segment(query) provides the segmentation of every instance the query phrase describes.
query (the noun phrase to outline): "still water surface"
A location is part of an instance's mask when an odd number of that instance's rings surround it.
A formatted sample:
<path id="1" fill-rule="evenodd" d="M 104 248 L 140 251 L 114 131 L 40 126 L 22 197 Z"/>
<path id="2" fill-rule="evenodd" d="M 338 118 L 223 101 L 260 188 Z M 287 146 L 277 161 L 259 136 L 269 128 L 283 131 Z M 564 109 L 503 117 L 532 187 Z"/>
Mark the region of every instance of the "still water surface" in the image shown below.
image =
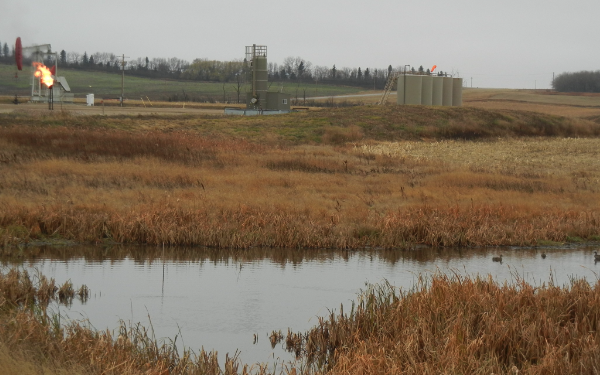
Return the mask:
<path id="1" fill-rule="evenodd" d="M 271 362 L 275 359 L 291 360 L 292 356 L 283 351 L 280 345 L 272 350 L 267 336 L 274 330 L 303 332 L 317 324 L 317 316 L 327 316 L 330 310 L 338 311 L 341 303 L 348 309 L 366 283 L 379 283 L 385 280 L 397 287 L 407 290 L 414 286 L 419 274 L 428 275 L 437 272 L 457 272 L 464 275 L 490 275 L 499 282 L 514 280 L 515 274 L 534 285 L 546 284 L 552 279 L 556 285 L 567 285 L 571 277 L 584 278 L 595 284 L 600 264 L 594 264 L 592 252 L 596 249 L 589 245 L 546 249 L 525 249 L 521 248 L 388 251 L 273 250 L 255 249 L 240 251 L 223 251 L 196 249 L 163 249 L 135 247 L 120 247 L 116 249 L 103 249 L 95 247 L 49 248 L 36 250 L 36 254 L 25 260 L 1 260 L 4 267 L 17 266 L 39 271 L 61 283 L 70 279 L 76 287 L 85 283 L 91 290 L 91 298 L 85 305 L 75 301 L 71 308 L 60 307 L 62 314 L 72 319 L 87 320 L 98 330 L 118 328 L 119 320 L 153 326 L 157 338 L 174 338 L 179 333 L 178 342 L 198 352 L 200 348 L 218 351 L 222 362 L 225 354 L 240 351 L 240 358 L 244 363 Z M 492 262 L 491 257 L 503 253 L 503 263 Z M 259 336 L 258 344 L 253 344 L 254 334 Z M 540 258 L 544 251 L 547 259 Z"/>

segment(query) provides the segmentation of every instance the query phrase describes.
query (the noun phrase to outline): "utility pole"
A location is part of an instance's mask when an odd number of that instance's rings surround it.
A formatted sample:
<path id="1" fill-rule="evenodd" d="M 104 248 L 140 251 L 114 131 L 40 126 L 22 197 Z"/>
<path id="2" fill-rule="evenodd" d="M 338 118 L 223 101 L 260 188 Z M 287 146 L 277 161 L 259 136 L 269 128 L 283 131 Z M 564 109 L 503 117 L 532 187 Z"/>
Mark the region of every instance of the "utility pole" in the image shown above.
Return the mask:
<path id="1" fill-rule="evenodd" d="M 122 80 L 121 91 L 120 106 L 123 107 L 124 95 L 124 75 L 125 57 L 123 53 L 122 58 Z"/>
<path id="2" fill-rule="evenodd" d="M 403 94 L 403 104 L 406 104 L 406 73 L 407 69 L 405 68 L 409 67 L 410 69 L 410 65 L 408 64 L 407 63 L 404 67 L 404 71 Z M 398 88 L 397 89 L 398 91 Z"/>

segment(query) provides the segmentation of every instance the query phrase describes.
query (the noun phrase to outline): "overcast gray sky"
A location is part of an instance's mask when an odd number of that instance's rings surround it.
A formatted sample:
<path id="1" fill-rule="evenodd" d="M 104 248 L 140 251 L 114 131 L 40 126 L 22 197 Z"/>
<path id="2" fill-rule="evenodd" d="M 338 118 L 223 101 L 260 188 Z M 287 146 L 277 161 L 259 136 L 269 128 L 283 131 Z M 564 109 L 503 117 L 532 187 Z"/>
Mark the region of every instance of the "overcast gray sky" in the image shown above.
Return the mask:
<path id="1" fill-rule="evenodd" d="M 50 43 L 55 51 L 65 50 L 83 53 L 108 52 L 131 57 L 177 57 L 191 62 L 195 57 L 222 60 L 243 59 L 246 45 L 257 44 L 268 45 L 268 61 L 280 64 L 287 56 L 299 56 L 315 65 L 374 69 L 409 64 L 428 68 L 437 64 L 437 70 L 456 72 L 474 87 L 550 88 L 553 73 L 558 74 L 565 71 L 600 70 L 600 0 L 450 0 L 395 1 L 391 0 L 304 0 L 300 1 L 250 0 L 211 1 L 199 0 L 98 0 L 60 0 L 42 1 L 0 0 L 0 42 L 13 45 L 17 36 L 21 36 L 24 46 Z"/>

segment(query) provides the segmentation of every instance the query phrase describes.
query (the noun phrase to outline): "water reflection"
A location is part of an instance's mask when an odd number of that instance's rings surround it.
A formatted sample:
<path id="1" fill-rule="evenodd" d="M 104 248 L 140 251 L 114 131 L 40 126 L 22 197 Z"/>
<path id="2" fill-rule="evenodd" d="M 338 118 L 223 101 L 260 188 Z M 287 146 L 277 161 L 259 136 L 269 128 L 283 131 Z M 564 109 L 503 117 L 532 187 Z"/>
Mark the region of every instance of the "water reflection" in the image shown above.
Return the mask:
<path id="1" fill-rule="evenodd" d="M 117 328 L 119 319 L 147 324 L 150 317 L 157 337 L 173 338 L 180 332 L 186 346 L 196 350 L 201 347 L 218 350 L 222 357 L 239 349 L 244 362 L 268 362 L 277 358 L 290 359 L 290 355 L 278 347 L 272 350 L 268 337 L 273 330 L 305 331 L 317 323 L 316 316 L 327 315 L 329 310 L 349 303 L 366 283 L 378 283 L 385 279 L 395 286 L 410 289 L 420 275 L 438 272 L 490 275 L 499 281 L 514 279 L 515 274 L 533 284 L 547 283 L 551 276 L 557 285 L 567 284 L 570 277 L 581 277 L 595 283 L 598 264 L 594 263 L 593 246 L 568 246 L 542 249 L 526 248 L 451 249 L 375 250 L 365 251 L 274 249 L 223 250 L 191 248 L 162 248 L 137 246 L 93 247 L 78 246 L 57 248 L 48 247 L 27 249 L 20 257 L 0 257 L 3 265 L 37 269 L 61 283 L 69 279 L 76 285 L 85 284 L 91 289 L 91 297 L 85 305 L 74 303 L 70 310 L 62 310 L 73 319 L 88 319 L 96 329 Z M 503 255 L 503 262 L 492 262 L 492 256 Z M 256 334 L 258 342 L 253 344 Z"/>

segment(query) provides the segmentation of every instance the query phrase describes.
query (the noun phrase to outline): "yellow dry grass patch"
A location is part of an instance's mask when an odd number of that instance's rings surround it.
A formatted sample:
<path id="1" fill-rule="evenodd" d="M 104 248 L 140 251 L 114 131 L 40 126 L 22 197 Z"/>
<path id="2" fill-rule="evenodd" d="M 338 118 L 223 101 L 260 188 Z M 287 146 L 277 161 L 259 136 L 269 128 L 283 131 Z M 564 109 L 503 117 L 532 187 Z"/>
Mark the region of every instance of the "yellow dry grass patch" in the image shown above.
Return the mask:
<path id="1" fill-rule="evenodd" d="M 46 375 L 79 375 L 88 374 L 88 371 L 81 369 L 77 369 L 76 366 L 60 365 L 47 363 L 42 365 L 31 361 L 32 353 L 22 352 L 17 352 L 9 350 L 6 345 L 0 342 L 0 373 L 4 375 L 31 375 L 35 374 Z M 37 359 L 38 355 L 34 355 Z"/>
<path id="2" fill-rule="evenodd" d="M 463 106 L 491 110 L 512 110 L 529 111 L 561 116 L 576 118 L 583 118 L 600 115 L 600 95 L 577 95 L 556 93 L 546 90 L 523 90 L 501 89 L 477 89 L 465 88 L 463 91 Z"/>
<path id="3" fill-rule="evenodd" d="M 410 142 L 380 143 L 356 146 L 356 152 L 393 156 L 400 158 L 404 157 L 466 166 L 470 168 L 488 172 L 499 172 L 535 176 L 559 173 L 568 174 L 579 171 L 594 173 L 600 172 L 600 139 L 566 138 L 555 139 L 541 138 L 537 139 L 503 139 L 487 142 L 472 142 L 451 140 L 435 142 Z"/>

